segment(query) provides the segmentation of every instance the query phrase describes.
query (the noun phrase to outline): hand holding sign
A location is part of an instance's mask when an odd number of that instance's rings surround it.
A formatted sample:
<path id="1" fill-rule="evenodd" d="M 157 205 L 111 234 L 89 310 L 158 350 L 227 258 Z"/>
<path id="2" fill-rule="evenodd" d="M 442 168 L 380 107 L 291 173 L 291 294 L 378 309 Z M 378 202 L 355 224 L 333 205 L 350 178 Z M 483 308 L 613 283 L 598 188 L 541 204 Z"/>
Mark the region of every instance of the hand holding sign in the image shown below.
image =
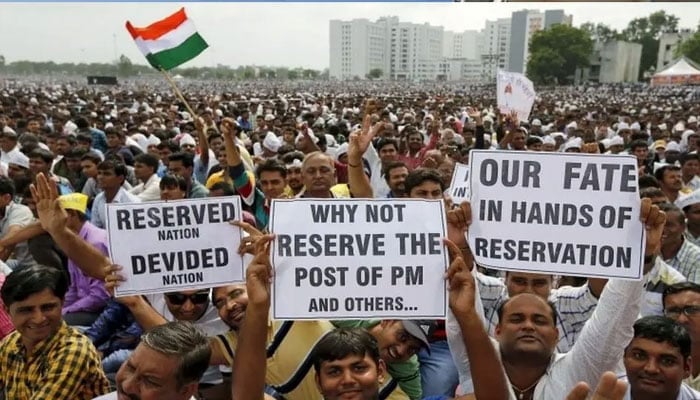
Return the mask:
<path id="1" fill-rule="evenodd" d="M 238 251 L 240 255 L 248 254 L 255 255 L 255 244 L 257 240 L 261 238 L 264 234 L 259 230 L 248 223 L 243 221 L 229 221 L 230 224 L 236 226 L 240 228 L 250 236 L 241 237 L 241 240 Z"/>
<path id="2" fill-rule="evenodd" d="M 645 255 L 646 257 L 656 255 L 659 253 L 661 246 L 661 238 L 666 220 L 666 214 L 660 210 L 658 206 L 653 204 L 649 198 L 645 198 L 641 200 L 641 218 L 646 230 L 646 240 Z"/>
<path id="3" fill-rule="evenodd" d="M 141 298 L 140 296 L 129 296 L 115 297 L 116 288 L 126 279 L 118 272 L 124 269 L 120 266 L 115 264 L 109 264 L 105 269 L 105 282 L 104 286 L 108 293 L 118 302 L 129 308 L 133 308 Z"/>
<path id="4" fill-rule="evenodd" d="M 42 228 L 50 233 L 55 232 L 60 232 L 66 228 L 67 220 L 67 213 L 61 206 L 58 200 L 58 192 L 56 184 L 53 180 L 49 180 L 43 173 L 39 173 L 36 178 L 36 184 L 32 184 L 30 188 Z"/>
<path id="5" fill-rule="evenodd" d="M 471 223 L 471 206 L 467 201 L 461 203 L 458 208 L 449 210 L 447 213 L 447 232 L 448 238 L 452 243 L 457 245 L 461 249 L 467 248 L 466 234 L 470 223 Z M 469 268 L 471 269 L 472 264 L 469 264 Z"/>

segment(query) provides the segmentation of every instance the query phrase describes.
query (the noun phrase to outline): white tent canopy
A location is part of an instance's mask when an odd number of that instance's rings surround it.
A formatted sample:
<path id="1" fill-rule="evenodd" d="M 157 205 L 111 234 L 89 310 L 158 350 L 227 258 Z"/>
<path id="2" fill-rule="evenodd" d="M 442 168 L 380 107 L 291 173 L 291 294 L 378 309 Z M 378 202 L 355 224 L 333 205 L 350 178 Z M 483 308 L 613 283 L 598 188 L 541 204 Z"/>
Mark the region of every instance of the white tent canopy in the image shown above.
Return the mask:
<path id="1" fill-rule="evenodd" d="M 682 57 L 672 64 L 652 76 L 652 85 L 677 84 L 685 84 L 700 83 L 700 68 L 696 67 L 694 63 L 684 57 Z"/>

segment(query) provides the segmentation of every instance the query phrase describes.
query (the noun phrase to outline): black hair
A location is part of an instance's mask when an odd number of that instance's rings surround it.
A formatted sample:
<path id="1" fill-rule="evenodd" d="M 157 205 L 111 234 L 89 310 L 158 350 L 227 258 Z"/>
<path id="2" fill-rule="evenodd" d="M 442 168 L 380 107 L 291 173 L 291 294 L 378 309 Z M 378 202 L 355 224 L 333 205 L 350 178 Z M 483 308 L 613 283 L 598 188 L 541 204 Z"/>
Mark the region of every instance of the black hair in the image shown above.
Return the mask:
<path id="1" fill-rule="evenodd" d="M 376 339 L 365 329 L 344 329 L 340 328 L 329 332 L 321 339 L 317 343 L 312 350 L 311 357 L 316 373 L 320 373 L 322 362 L 340 360 L 352 355 L 364 357 L 367 354 L 378 366 L 380 358 L 379 349 Z"/>
<path id="2" fill-rule="evenodd" d="M 389 182 L 390 174 L 389 174 L 391 170 L 398 168 L 408 168 L 406 164 L 404 162 L 400 161 L 392 161 L 388 163 L 383 167 L 383 173 L 386 181 Z"/>
<path id="3" fill-rule="evenodd" d="M 696 161 L 700 161 L 700 154 L 696 153 L 684 153 L 680 156 L 679 161 L 681 166 L 684 166 L 687 162 L 695 160 Z"/>
<path id="4" fill-rule="evenodd" d="M 179 145 L 172 140 L 163 140 L 165 141 L 161 141 L 161 143 L 157 145 L 157 149 L 162 150 L 166 148 L 168 148 L 172 153 L 176 153 L 180 151 L 180 149 Z"/>
<path id="5" fill-rule="evenodd" d="M 42 148 L 36 148 L 30 152 L 28 156 L 28 158 L 38 158 L 42 159 L 43 162 L 47 164 L 51 164 L 53 162 L 54 156 L 52 152 L 48 150 L 46 150 Z"/>
<path id="6" fill-rule="evenodd" d="M 662 304 L 666 305 L 665 304 L 666 299 L 668 296 L 676 294 L 687 291 L 691 291 L 700 294 L 700 285 L 693 282 L 685 281 L 687 282 L 682 282 L 676 283 L 667 287 L 664 291 L 662 295 Z"/>
<path id="7" fill-rule="evenodd" d="M 662 316 L 647 316 L 637 320 L 633 325 L 634 333 L 634 338 L 640 338 L 652 340 L 661 343 L 667 343 L 678 349 L 685 360 L 691 353 L 691 339 L 686 329 L 681 325 L 669 318 Z"/>
<path id="8" fill-rule="evenodd" d="M 503 315 L 505 306 L 513 299 L 519 296 L 515 296 L 505 300 L 500 303 L 497 309 L 497 313 L 499 321 L 503 321 Z M 547 300 L 542 299 L 550 308 L 553 325 L 556 326 L 557 324 L 557 313 L 555 304 Z"/>
<path id="9" fill-rule="evenodd" d="M 648 145 L 646 141 L 645 140 L 637 139 L 639 140 L 635 140 L 630 143 L 630 151 L 632 151 L 632 152 L 637 148 L 641 147 L 646 148 L 648 149 Z"/>
<path id="10" fill-rule="evenodd" d="M 282 162 L 286 164 L 290 164 L 294 162 L 295 159 L 301 161 L 305 160 L 304 159 L 304 155 L 305 154 L 300 151 L 292 151 L 282 156 Z"/>
<path id="11" fill-rule="evenodd" d="M 87 154 L 86 150 L 82 148 L 71 147 L 66 153 L 64 156 L 65 159 L 76 159 L 80 160 L 83 156 Z"/>
<path id="12" fill-rule="evenodd" d="M 282 178 L 286 178 L 287 174 L 287 170 L 284 164 L 282 164 L 279 160 L 275 159 L 268 159 L 257 166 L 256 170 L 256 174 L 259 180 L 260 175 L 264 172 L 278 172 L 281 174 Z"/>
<path id="13" fill-rule="evenodd" d="M 161 190 L 167 188 L 178 187 L 182 192 L 187 192 L 187 182 L 184 177 L 178 175 L 166 174 L 161 178 L 159 186 Z"/>
<path id="14" fill-rule="evenodd" d="M 223 135 L 222 135 L 214 130 L 213 131 L 213 132 L 209 134 L 209 135 L 207 138 L 207 143 L 211 144 L 211 142 L 215 139 L 219 138 L 223 140 Z"/>
<path id="15" fill-rule="evenodd" d="M 388 145 L 393 145 L 396 151 L 400 150 L 399 149 L 398 141 L 392 138 L 381 138 L 377 143 L 376 148 L 377 152 L 381 152 L 379 151 L 384 147 Z"/>
<path id="16" fill-rule="evenodd" d="M 672 164 L 670 165 L 666 165 L 660 168 L 654 172 L 654 175 L 656 179 L 660 182 L 662 182 L 666 171 L 676 171 L 680 170 L 680 167 L 676 165 Z"/>
<path id="17" fill-rule="evenodd" d="M 678 220 L 681 224 L 685 224 L 685 215 L 683 211 L 678 207 L 675 205 L 671 203 L 663 203 L 659 205 L 659 209 L 664 212 L 665 212 L 668 217 L 668 213 L 674 212 L 678 214 Z"/>
<path id="18" fill-rule="evenodd" d="M 659 187 L 652 186 L 650 187 L 646 187 L 642 189 L 640 189 L 640 198 L 651 198 L 655 197 L 666 196 L 665 195 Z"/>
<path id="19" fill-rule="evenodd" d="M 137 155 L 134 159 L 134 163 L 140 163 L 152 168 L 154 172 L 158 170 L 159 164 L 159 159 L 152 155 L 147 153 Z"/>
<path id="20" fill-rule="evenodd" d="M 194 165 L 194 155 L 190 153 L 186 152 L 179 151 L 172 154 L 168 157 L 169 162 L 177 161 L 175 162 L 181 162 L 184 168 L 192 168 Z"/>
<path id="21" fill-rule="evenodd" d="M 13 303 L 26 300 L 30 296 L 48 289 L 56 296 L 63 300 L 68 287 L 68 278 L 65 271 L 46 266 L 39 265 L 37 266 L 30 266 L 18 269 L 7 276 L 5 282 L 0 290 L 0 295 L 6 307 L 10 307 Z"/>
<path id="22" fill-rule="evenodd" d="M 115 159 L 110 158 L 101 162 L 97 165 L 97 169 L 102 171 L 109 170 L 113 170 L 116 176 L 120 176 L 126 178 L 128 172 L 125 164 Z"/>
<path id="23" fill-rule="evenodd" d="M 97 165 L 99 165 L 102 161 L 102 157 L 101 159 L 100 155 L 95 152 L 91 151 L 90 150 L 81 157 L 81 161 L 86 160 L 88 160 L 92 162 Z"/>
<path id="24" fill-rule="evenodd" d="M 640 191 L 646 188 L 652 188 L 650 187 L 660 188 L 660 185 L 658 180 L 654 176 L 649 174 L 646 174 L 638 178 L 638 183 Z"/>
<path id="25" fill-rule="evenodd" d="M 421 185 L 426 181 L 434 182 L 439 184 L 442 192 L 444 192 L 446 188 L 441 175 L 437 170 L 429 168 L 417 168 L 409 173 L 405 181 L 405 189 L 406 193 L 410 194 L 413 188 Z"/>
<path id="26" fill-rule="evenodd" d="M 210 193 L 213 191 L 221 190 L 222 191 L 224 196 L 231 196 L 235 195 L 235 191 L 231 185 L 223 181 L 221 181 L 212 185 L 209 189 Z"/>
<path id="27" fill-rule="evenodd" d="M 0 176 L 0 195 L 5 195 L 9 194 L 10 196 L 14 197 L 15 193 L 15 186 L 13 180 L 8 177 L 4 176 Z"/>
<path id="28" fill-rule="evenodd" d="M 88 133 L 79 133 L 76 137 L 77 142 L 82 143 L 87 143 L 91 145 L 93 141 L 92 135 Z"/>

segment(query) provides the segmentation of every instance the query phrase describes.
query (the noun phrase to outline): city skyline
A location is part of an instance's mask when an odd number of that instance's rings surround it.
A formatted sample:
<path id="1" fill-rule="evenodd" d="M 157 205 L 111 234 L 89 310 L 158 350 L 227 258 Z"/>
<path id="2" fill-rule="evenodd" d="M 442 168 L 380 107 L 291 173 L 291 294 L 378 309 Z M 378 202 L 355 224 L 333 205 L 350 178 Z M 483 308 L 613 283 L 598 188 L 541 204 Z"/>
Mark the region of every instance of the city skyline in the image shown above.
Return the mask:
<path id="1" fill-rule="evenodd" d="M 287 3 L 281 4 L 253 3 L 162 3 L 136 4 L 132 3 L 64 4 L 47 3 L 42 5 L 39 13 L 36 4 L 4 4 L 0 19 L 0 53 L 8 63 L 21 60 L 36 61 L 104 63 L 112 62 L 122 53 L 138 64 L 146 63 L 123 26 L 128 19 L 136 26 L 145 26 L 172 13 L 183 5 L 210 47 L 200 56 L 183 67 L 215 66 L 219 64 L 235 67 L 243 65 L 301 67 L 322 70 L 329 67 L 329 22 L 334 19 L 347 20 L 362 18 L 373 20 L 383 16 L 396 16 L 403 22 L 441 26 L 447 31 L 483 30 L 487 21 L 510 17 L 513 11 L 532 9 L 543 11 L 550 9 L 563 9 L 566 14 L 573 16 L 574 27 L 586 22 L 604 23 L 618 30 L 623 29 L 630 20 L 663 10 L 680 18 L 679 27 L 696 29 L 700 16 L 700 10 L 683 3 L 663 4 L 639 3 L 633 8 L 620 4 L 600 3 L 593 10 L 588 4 L 560 3 L 461 3 L 423 4 L 411 3 L 411 7 L 396 7 L 396 3 L 387 4 L 355 3 Z"/>

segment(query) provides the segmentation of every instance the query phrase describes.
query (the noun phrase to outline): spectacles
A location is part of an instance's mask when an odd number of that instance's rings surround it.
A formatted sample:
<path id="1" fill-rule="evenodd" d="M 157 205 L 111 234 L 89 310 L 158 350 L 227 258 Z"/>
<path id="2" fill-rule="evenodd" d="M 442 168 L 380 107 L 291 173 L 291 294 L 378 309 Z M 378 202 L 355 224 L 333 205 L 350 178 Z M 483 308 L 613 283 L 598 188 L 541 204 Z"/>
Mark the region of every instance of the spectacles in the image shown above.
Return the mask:
<path id="1" fill-rule="evenodd" d="M 165 294 L 170 303 L 177 305 L 183 305 L 188 299 L 194 304 L 203 304 L 209 302 L 209 291 L 205 292 L 198 292 L 190 295 L 186 295 L 181 293 L 169 293 Z"/>
<path id="2" fill-rule="evenodd" d="M 679 308 L 671 308 L 664 310 L 665 316 L 672 319 L 675 319 L 679 317 L 681 313 L 689 317 L 693 317 L 700 314 L 700 305 L 689 305 L 691 306 L 686 306 Z"/>

